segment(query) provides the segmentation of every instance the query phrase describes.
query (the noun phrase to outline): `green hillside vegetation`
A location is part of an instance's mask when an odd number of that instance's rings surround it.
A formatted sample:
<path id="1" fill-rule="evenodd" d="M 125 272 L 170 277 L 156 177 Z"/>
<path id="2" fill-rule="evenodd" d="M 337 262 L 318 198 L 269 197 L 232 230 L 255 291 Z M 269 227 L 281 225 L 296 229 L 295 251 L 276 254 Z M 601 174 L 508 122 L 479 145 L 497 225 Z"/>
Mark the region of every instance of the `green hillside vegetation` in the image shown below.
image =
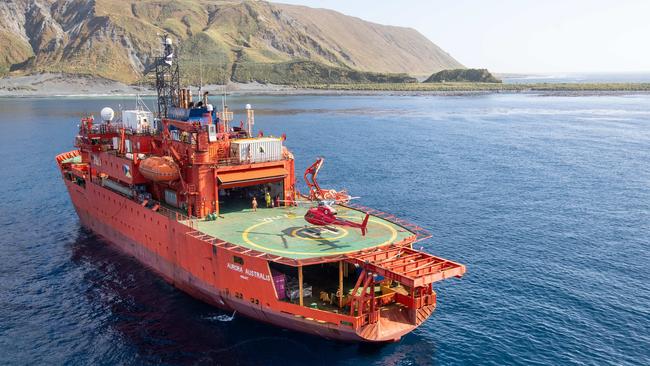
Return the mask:
<path id="1" fill-rule="evenodd" d="M 413 29 L 375 24 L 330 10 L 249 0 L 236 1 L 220 0 L 42 0 L 15 0 L 0 5 L 0 46 L 0 70 L 11 69 L 14 74 L 25 74 L 47 72 L 95 76 L 130 83 L 138 81 L 153 68 L 155 57 L 161 52 L 160 35 L 168 33 L 179 48 L 178 53 L 183 65 L 183 82 L 196 84 L 202 71 L 204 83 L 222 83 L 228 80 L 270 82 L 281 84 L 335 82 L 410 82 L 409 78 L 401 74 L 426 75 L 443 69 L 462 68 L 461 64 Z"/>
<path id="2" fill-rule="evenodd" d="M 423 82 L 427 83 L 456 82 L 492 83 L 501 83 L 502 81 L 493 76 L 487 69 L 453 69 L 451 70 L 443 70 L 432 75 Z"/>
<path id="3" fill-rule="evenodd" d="M 306 84 L 335 83 L 416 83 L 418 80 L 406 74 L 395 74 L 364 72 L 347 68 L 327 66 L 317 62 L 309 61 L 290 61 L 281 63 L 247 63 L 245 62 L 237 64 L 233 71 L 232 80 L 237 82 L 246 83 L 252 82 L 293 85 Z"/>
<path id="4" fill-rule="evenodd" d="M 229 48 L 217 42 L 206 33 L 201 32 L 195 35 L 188 37 L 182 44 L 178 52 L 181 66 L 181 79 L 190 84 L 195 85 L 199 83 L 202 76 L 204 83 L 222 84 L 226 81 L 230 80 L 234 59 L 231 58 L 231 52 Z"/>

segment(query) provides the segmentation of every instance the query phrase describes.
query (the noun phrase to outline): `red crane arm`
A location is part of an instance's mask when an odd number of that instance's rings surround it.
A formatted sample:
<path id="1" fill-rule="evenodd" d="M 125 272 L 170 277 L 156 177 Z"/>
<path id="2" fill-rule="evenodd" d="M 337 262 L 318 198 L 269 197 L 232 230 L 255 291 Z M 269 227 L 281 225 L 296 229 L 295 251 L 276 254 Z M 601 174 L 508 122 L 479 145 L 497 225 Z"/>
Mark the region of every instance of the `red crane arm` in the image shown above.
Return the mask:
<path id="1" fill-rule="evenodd" d="M 311 166 L 306 169 L 304 175 L 304 179 L 309 189 L 309 199 L 313 200 L 317 200 L 321 192 L 321 189 L 317 182 L 317 176 L 320 169 L 325 159 L 320 156 Z"/>

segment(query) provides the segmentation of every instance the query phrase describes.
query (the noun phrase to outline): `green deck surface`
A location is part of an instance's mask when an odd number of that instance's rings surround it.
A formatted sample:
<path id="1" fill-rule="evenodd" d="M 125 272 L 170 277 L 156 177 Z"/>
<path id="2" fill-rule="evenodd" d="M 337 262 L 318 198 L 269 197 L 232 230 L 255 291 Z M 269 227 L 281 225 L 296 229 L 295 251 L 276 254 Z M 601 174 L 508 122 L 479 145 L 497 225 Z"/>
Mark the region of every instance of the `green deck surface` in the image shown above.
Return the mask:
<path id="1" fill-rule="evenodd" d="M 259 251 L 294 259 L 301 259 L 342 254 L 396 242 L 415 234 L 402 227 L 372 215 L 368 223 L 366 236 L 362 236 L 360 229 L 348 227 L 332 227 L 335 232 L 320 227 L 316 227 L 306 222 L 303 216 L 309 207 L 282 207 L 278 208 L 258 208 L 257 212 L 247 209 L 224 213 L 214 221 L 196 220 L 193 226 L 199 231 L 225 241 Z M 336 206 L 338 217 L 361 223 L 365 215 L 362 212 L 344 207 Z"/>

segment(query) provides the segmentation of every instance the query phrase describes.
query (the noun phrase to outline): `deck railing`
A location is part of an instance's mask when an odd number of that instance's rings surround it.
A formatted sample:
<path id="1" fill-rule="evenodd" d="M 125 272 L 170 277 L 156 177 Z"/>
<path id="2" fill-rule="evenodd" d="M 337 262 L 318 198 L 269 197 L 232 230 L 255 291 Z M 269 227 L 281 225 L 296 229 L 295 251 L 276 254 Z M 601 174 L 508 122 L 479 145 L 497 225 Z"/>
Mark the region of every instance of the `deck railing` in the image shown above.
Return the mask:
<path id="1" fill-rule="evenodd" d="M 193 229 L 195 228 L 194 222 L 197 218 L 189 216 L 175 210 L 162 206 L 161 206 L 155 211 L 169 218 L 177 221 L 184 224 L 189 227 Z"/>
<path id="2" fill-rule="evenodd" d="M 149 127 L 137 129 L 120 122 L 108 124 L 104 123 L 93 125 L 89 132 L 95 134 L 107 134 L 112 133 L 119 134 L 124 130 L 126 134 L 137 135 L 153 135 L 157 133 L 156 129 L 152 127 Z"/>
<path id="3" fill-rule="evenodd" d="M 221 158 L 217 160 L 217 166 L 232 166 L 245 165 L 270 162 L 287 160 L 284 157 L 278 158 L 257 159 L 253 160 L 248 158 L 241 159 L 236 157 L 230 157 L 226 158 Z"/>

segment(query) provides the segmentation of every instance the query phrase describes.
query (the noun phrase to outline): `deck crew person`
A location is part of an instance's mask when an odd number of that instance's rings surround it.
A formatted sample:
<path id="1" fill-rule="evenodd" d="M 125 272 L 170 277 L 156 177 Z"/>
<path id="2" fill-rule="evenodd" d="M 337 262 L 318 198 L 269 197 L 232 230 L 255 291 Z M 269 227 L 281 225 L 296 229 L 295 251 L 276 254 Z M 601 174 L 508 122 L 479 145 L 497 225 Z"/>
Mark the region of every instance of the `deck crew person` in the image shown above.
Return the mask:
<path id="1" fill-rule="evenodd" d="M 257 197 L 253 197 L 252 202 L 252 208 L 255 213 L 257 210 L 258 204 L 256 198 Z"/>
<path id="2" fill-rule="evenodd" d="M 269 192 L 267 190 L 265 194 L 266 207 L 268 208 L 272 207 L 271 196 Z"/>

